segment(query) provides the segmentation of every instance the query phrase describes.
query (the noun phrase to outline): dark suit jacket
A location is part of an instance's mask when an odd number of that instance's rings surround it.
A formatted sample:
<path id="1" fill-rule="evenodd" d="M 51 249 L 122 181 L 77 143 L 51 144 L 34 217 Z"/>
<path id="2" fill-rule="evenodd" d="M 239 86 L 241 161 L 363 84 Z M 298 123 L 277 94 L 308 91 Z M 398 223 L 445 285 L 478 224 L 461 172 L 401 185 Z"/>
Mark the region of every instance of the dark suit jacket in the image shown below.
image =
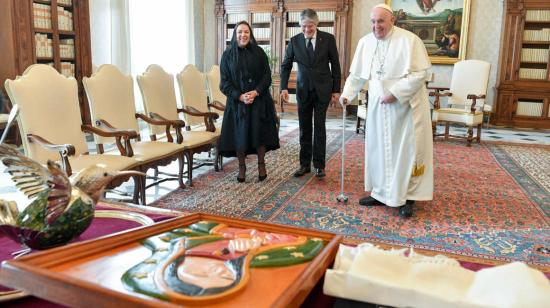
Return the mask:
<path id="1" fill-rule="evenodd" d="M 292 67 L 293 62 L 298 62 L 297 91 L 297 97 L 298 101 L 307 96 L 309 81 L 311 78 L 314 83 L 316 92 L 319 98 L 322 103 L 328 103 L 331 98 L 331 93 L 340 93 L 341 72 L 337 48 L 335 38 L 332 34 L 317 30 L 315 49 L 315 57 L 312 65 L 310 65 L 306 49 L 306 42 L 303 32 L 291 38 L 287 47 L 284 60 L 281 65 L 281 90 L 286 90 L 288 86 L 288 82 Z"/>

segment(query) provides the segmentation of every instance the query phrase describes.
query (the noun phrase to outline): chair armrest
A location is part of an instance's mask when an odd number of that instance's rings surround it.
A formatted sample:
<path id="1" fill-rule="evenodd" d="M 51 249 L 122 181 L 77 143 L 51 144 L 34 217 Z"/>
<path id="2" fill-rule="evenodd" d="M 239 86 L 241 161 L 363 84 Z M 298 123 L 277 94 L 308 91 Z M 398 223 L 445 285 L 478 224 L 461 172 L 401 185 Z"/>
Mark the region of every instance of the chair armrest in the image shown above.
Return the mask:
<path id="1" fill-rule="evenodd" d="M 202 112 L 193 107 L 189 106 L 187 106 L 177 110 L 179 111 L 177 112 L 182 112 L 188 114 L 192 116 L 203 116 L 204 118 L 205 125 L 207 129 L 207 131 L 213 132 L 215 131 L 214 120 L 218 119 L 219 117 L 220 116 L 216 113 L 212 112 Z"/>
<path id="2" fill-rule="evenodd" d="M 104 137 L 115 137 L 115 142 L 121 155 L 127 156 L 126 150 L 121 142 L 121 138 L 130 138 L 128 132 L 132 132 L 124 130 L 119 131 L 113 130 L 110 127 L 108 131 L 89 125 L 81 125 L 81 130 L 86 133 L 95 134 Z"/>
<path id="3" fill-rule="evenodd" d="M 140 118 L 150 124 L 155 125 L 160 125 L 165 126 L 165 130 L 168 142 L 173 142 L 173 138 L 169 129 L 173 126 L 176 131 L 177 139 L 177 143 L 183 143 L 183 136 L 181 132 L 181 128 L 185 127 L 185 122 L 181 120 L 171 120 L 167 119 L 156 113 L 150 111 L 149 116 L 143 115 L 145 114 L 136 113 L 136 118 Z"/>
<path id="4" fill-rule="evenodd" d="M 425 87 L 429 90 L 435 90 L 437 92 L 449 90 L 451 89 L 447 87 L 441 87 L 427 86 L 429 87 Z"/>
<path id="5" fill-rule="evenodd" d="M 209 104 L 207 105 L 221 111 L 225 111 L 225 106 L 224 104 L 220 102 L 215 100 L 215 101 L 207 103 Z"/>
<path id="6" fill-rule="evenodd" d="M 68 157 L 75 154 L 75 147 L 70 144 L 54 144 L 37 135 L 31 134 L 27 134 L 27 139 L 30 143 L 34 142 L 38 144 L 47 150 L 54 151 L 58 152 L 60 155 L 63 169 L 68 176 L 72 176 L 72 170 L 69 162 Z"/>
<path id="7" fill-rule="evenodd" d="M 449 92 L 443 93 L 440 91 L 445 91 L 449 90 L 449 88 L 443 87 L 427 87 L 427 89 L 435 90 L 431 92 L 430 91 L 429 96 L 435 96 L 434 105 L 434 109 L 439 109 L 440 107 L 440 97 L 451 97 L 453 93 Z"/>
<path id="8" fill-rule="evenodd" d="M 134 138 L 138 138 L 139 134 L 135 131 L 130 129 L 120 129 L 116 128 L 109 123 L 105 120 L 101 119 L 99 119 L 95 121 L 96 126 L 102 128 L 104 132 L 114 133 L 116 134 L 120 134 L 132 139 Z"/>
<path id="9" fill-rule="evenodd" d="M 467 99 L 472 99 L 471 112 L 472 114 L 475 113 L 476 107 L 475 109 L 476 104 L 476 100 L 478 99 L 482 99 L 486 98 L 486 95 L 482 95 L 468 94 L 467 97 Z M 483 113 L 483 107 L 482 105 L 481 110 Z"/>
<path id="10" fill-rule="evenodd" d="M 139 133 L 133 130 L 129 129 L 118 129 L 113 126 L 105 120 L 99 119 L 95 121 L 96 126 L 98 126 L 94 128 L 101 127 L 105 131 L 113 133 L 119 133 L 120 137 L 115 136 L 115 140 L 117 147 L 123 156 L 124 155 L 130 157 L 134 156 L 133 150 L 131 146 L 130 140 L 135 139 L 140 140 Z M 124 147 L 121 142 L 120 138 L 124 139 Z"/>

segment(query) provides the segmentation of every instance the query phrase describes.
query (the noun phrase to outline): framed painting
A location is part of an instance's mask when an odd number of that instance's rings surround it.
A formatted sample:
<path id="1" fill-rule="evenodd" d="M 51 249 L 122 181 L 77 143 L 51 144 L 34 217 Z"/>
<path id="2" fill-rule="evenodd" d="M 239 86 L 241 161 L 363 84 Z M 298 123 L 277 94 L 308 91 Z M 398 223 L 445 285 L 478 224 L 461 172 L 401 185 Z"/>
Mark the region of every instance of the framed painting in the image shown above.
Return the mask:
<path id="1" fill-rule="evenodd" d="M 453 64 L 461 60 L 465 59 L 468 33 L 469 15 L 470 0 L 386 0 L 386 4 L 390 5 L 393 11 L 396 26 L 409 30 L 419 36 L 425 44 L 428 53 L 433 64 Z"/>

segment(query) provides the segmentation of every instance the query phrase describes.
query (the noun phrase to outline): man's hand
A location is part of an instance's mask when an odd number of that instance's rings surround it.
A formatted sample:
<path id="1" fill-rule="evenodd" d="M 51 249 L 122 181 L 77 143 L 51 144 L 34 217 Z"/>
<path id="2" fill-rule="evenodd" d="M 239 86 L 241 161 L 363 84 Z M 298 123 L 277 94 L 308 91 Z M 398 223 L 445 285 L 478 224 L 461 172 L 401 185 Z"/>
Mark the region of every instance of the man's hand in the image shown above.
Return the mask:
<path id="1" fill-rule="evenodd" d="M 340 96 L 339 99 L 339 103 L 343 106 L 347 106 L 349 104 L 349 100 L 345 97 L 344 96 Z"/>
<path id="2" fill-rule="evenodd" d="M 340 93 L 332 93 L 331 99 L 329 104 L 330 104 L 331 107 L 334 107 L 339 100 L 340 97 Z"/>
<path id="3" fill-rule="evenodd" d="M 396 101 L 397 100 L 395 96 L 392 94 L 390 93 L 383 96 L 382 95 L 381 102 L 384 104 L 390 104 Z"/>
<path id="4" fill-rule="evenodd" d="M 289 95 L 288 90 L 282 90 L 280 95 L 282 100 L 284 101 L 282 102 L 288 102 L 289 98 Z"/>

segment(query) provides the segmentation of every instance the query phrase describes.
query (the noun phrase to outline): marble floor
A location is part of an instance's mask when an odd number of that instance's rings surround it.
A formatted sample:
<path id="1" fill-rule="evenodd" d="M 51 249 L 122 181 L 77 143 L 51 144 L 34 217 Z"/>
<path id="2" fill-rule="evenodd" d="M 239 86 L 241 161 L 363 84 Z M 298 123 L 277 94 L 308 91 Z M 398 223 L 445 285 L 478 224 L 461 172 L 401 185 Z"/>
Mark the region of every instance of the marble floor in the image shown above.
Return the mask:
<path id="1" fill-rule="evenodd" d="M 484 126 L 482 130 L 482 140 L 494 140 L 517 143 L 540 144 L 550 145 L 550 130 L 518 129 L 503 127 L 497 127 L 491 126 L 487 128 Z M 178 186 L 176 181 L 167 181 L 146 190 L 146 196 L 147 204 L 154 201 L 177 188 Z M 298 128 L 298 119 L 296 113 L 285 113 L 280 115 L 281 120 L 280 135 L 282 136 L 293 130 Z M 334 115 L 329 115 L 327 118 L 327 129 L 342 129 L 342 118 Z M 356 123 L 356 117 L 351 115 L 346 118 L 346 132 L 355 133 Z M 194 178 L 203 173 L 212 170 L 213 166 L 203 166 L 193 171 Z M 451 126 L 451 134 L 466 135 L 466 129 L 462 127 Z M 177 162 L 161 169 L 173 173 L 177 172 Z M 131 191 L 133 185 L 128 185 L 122 190 Z M 198 158 L 208 159 L 208 154 L 202 154 Z M 225 158 L 224 164 L 232 160 Z M 440 126 L 438 130 L 443 131 L 443 126 Z M 148 132 L 143 132 L 142 135 L 147 136 Z M 147 182 L 152 184 L 152 178 Z M 191 186 L 184 189 L 193 189 Z M 152 174 L 151 170 L 148 174 Z"/>

